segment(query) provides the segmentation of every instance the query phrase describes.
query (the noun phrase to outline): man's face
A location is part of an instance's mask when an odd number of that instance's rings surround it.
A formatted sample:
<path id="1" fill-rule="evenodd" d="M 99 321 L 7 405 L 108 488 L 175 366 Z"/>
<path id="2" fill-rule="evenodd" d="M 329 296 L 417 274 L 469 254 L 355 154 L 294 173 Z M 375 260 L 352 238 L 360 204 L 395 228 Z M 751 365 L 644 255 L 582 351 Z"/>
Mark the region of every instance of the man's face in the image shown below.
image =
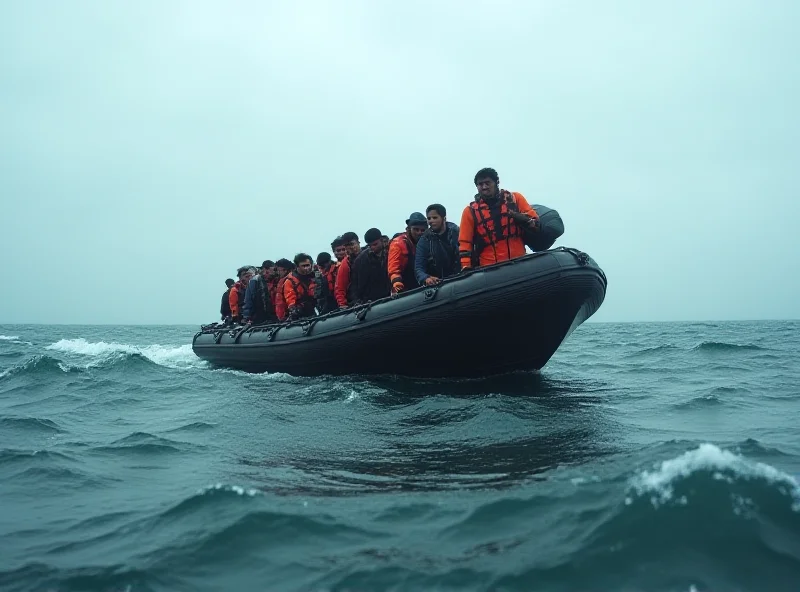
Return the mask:
<path id="1" fill-rule="evenodd" d="M 383 241 L 382 237 L 368 244 L 368 246 L 372 253 L 377 254 L 381 253 L 384 248 Z"/>
<path id="2" fill-rule="evenodd" d="M 419 225 L 409 227 L 409 232 L 414 243 L 418 241 L 420 236 L 426 231 L 427 227 Z"/>
<path id="3" fill-rule="evenodd" d="M 497 185 L 493 179 L 489 178 L 483 178 L 477 180 L 476 186 L 480 195 L 483 197 L 491 197 L 495 195 L 497 189 Z"/>
<path id="4" fill-rule="evenodd" d="M 289 274 L 289 269 L 281 267 L 276 267 L 279 277 L 284 277 Z"/>
<path id="5" fill-rule="evenodd" d="M 302 275 L 307 275 L 311 274 L 312 270 L 312 262 L 309 258 L 309 260 L 302 261 L 297 264 L 298 273 Z"/>
<path id="6" fill-rule="evenodd" d="M 427 215 L 427 219 L 431 229 L 438 234 L 440 232 L 445 222 L 443 218 L 439 214 L 436 210 L 431 210 Z"/>
<path id="7" fill-rule="evenodd" d="M 339 245 L 341 246 L 337 246 L 334 250 L 334 254 L 337 260 L 337 261 L 341 261 L 346 257 L 347 253 L 347 248 L 343 245 Z"/>
<path id="8" fill-rule="evenodd" d="M 348 255 L 355 256 L 359 255 L 360 249 L 360 243 L 357 239 L 352 241 L 346 245 L 346 251 Z"/>
<path id="9" fill-rule="evenodd" d="M 242 277 L 242 282 L 244 286 L 247 286 L 252 278 L 254 274 L 250 271 L 247 271 Z"/>

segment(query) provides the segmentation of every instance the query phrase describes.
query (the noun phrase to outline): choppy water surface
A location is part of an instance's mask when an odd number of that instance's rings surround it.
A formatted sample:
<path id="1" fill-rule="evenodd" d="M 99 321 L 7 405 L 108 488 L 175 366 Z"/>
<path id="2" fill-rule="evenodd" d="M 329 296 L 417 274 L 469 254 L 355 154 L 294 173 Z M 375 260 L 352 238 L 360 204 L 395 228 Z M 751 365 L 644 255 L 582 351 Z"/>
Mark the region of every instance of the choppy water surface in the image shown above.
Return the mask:
<path id="1" fill-rule="evenodd" d="M 589 324 L 577 329 L 540 375 L 526 373 L 473 381 L 346 378 L 297 379 L 287 375 L 253 375 L 209 367 L 190 352 L 193 327 L 0 326 L 0 590 L 100 591 L 197 590 L 365 591 L 369 590 L 624 591 L 799 590 L 800 579 L 800 322 Z M 430 347 L 432 365 L 442 341 L 421 339 L 420 347 Z"/>

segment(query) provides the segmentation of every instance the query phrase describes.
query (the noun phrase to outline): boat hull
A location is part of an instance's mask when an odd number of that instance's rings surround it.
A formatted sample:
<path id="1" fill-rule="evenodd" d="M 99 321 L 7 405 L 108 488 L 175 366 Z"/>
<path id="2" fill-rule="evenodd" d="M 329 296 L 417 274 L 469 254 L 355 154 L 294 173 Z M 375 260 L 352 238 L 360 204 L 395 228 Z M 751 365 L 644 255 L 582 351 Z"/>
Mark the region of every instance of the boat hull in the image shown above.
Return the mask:
<path id="1" fill-rule="evenodd" d="M 412 377 L 477 377 L 519 370 L 540 370 L 572 331 L 597 311 L 605 297 L 607 281 L 604 273 L 589 256 L 573 249 L 560 248 L 533 254 L 493 266 L 478 269 L 444 281 L 437 288 L 421 288 L 355 308 L 297 322 L 251 328 L 211 328 L 194 335 L 193 350 L 201 358 L 219 366 L 254 372 L 282 372 L 297 376 L 394 374 Z"/>

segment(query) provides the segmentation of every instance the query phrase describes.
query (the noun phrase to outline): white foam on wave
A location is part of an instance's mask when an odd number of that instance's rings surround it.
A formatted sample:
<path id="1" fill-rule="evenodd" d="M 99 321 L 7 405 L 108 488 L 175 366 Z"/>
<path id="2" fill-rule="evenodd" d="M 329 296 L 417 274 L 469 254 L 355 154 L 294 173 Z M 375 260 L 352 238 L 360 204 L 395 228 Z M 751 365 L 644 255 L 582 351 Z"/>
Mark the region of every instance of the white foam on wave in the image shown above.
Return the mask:
<path id="1" fill-rule="evenodd" d="M 631 484 L 638 495 L 650 495 L 652 503 L 656 506 L 673 500 L 675 481 L 688 477 L 698 471 L 713 471 L 712 478 L 732 483 L 735 479 L 749 480 L 762 479 L 786 489 L 794 499 L 793 509 L 800 512 L 800 483 L 793 477 L 768 464 L 752 461 L 734 453 L 720 448 L 713 444 L 703 443 L 696 449 L 688 451 L 676 458 L 664 461 L 652 471 L 643 471 L 632 479 Z M 678 502 L 686 504 L 686 500 L 682 497 Z M 630 504 L 632 500 L 628 498 L 625 503 Z"/>
<path id="2" fill-rule="evenodd" d="M 63 339 L 44 348 L 74 356 L 93 358 L 87 367 L 93 366 L 115 358 L 138 354 L 156 364 L 174 369 L 199 368 L 207 367 L 207 363 L 196 356 L 193 351 L 190 344 L 173 347 L 155 344 L 142 347 L 116 343 L 98 342 L 90 342 L 83 338 L 76 339 Z"/>
<path id="3" fill-rule="evenodd" d="M 0 335 L 0 341 L 19 341 L 21 337 L 17 336 L 12 336 Z"/>
<path id="4" fill-rule="evenodd" d="M 255 380 L 292 380 L 295 378 L 289 374 L 280 372 L 270 373 L 266 372 L 260 373 L 255 373 L 247 372 L 230 368 L 216 368 L 211 371 L 215 373 L 226 374 L 230 374 L 234 376 Z"/>
<path id="5" fill-rule="evenodd" d="M 215 483 L 217 484 L 207 486 L 197 491 L 201 495 L 218 491 L 232 492 L 241 496 L 254 497 L 260 493 L 257 489 L 251 488 L 246 488 L 236 485 L 228 485 L 220 483 Z"/>

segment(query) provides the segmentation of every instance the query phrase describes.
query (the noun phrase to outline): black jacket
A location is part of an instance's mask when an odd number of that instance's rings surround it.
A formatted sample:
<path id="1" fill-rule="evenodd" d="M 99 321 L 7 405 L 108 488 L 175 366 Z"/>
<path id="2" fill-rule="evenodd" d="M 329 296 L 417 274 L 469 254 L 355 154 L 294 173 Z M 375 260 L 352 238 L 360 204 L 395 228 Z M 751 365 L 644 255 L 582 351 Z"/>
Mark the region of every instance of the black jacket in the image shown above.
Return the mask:
<path id="1" fill-rule="evenodd" d="M 275 311 L 275 307 L 270 295 L 268 283 L 260 273 L 251 279 L 248 285 L 245 297 L 245 302 L 243 308 L 244 317 L 249 320 L 254 324 L 259 324 L 267 322 L 277 322 L 277 317 Z"/>
<path id="2" fill-rule="evenodd" d="M 226 318 L 231 316 L 231 311 L 230 307 L 229 298 L 230 289 L 227 289 L 222 296 L 221 304 L 220 313 L 222 320 L 225 320 Z"/>
<path id="3" fill-rule="evenodd" d="M 441 279 L 458 274 L 461 269 L 459 254 L 459 227 L 455 224 L 447 222 L 445 232 L 441 234 L 436 233 L 429 229 L 421 236 L 417 244 L 415 263 L 416 280 L 422 285 L 430 275 Z"/>
<path id="4" fill-rule="evenodd" d="M 389 296 L 391 287 L 388 274 L 388 257 L 385 248 L 380 254 L 374 254 L 368 249 L 361 252 L 353 263 L 356 274 L 356 297 L 357 303 L 372 301 Z"/>

